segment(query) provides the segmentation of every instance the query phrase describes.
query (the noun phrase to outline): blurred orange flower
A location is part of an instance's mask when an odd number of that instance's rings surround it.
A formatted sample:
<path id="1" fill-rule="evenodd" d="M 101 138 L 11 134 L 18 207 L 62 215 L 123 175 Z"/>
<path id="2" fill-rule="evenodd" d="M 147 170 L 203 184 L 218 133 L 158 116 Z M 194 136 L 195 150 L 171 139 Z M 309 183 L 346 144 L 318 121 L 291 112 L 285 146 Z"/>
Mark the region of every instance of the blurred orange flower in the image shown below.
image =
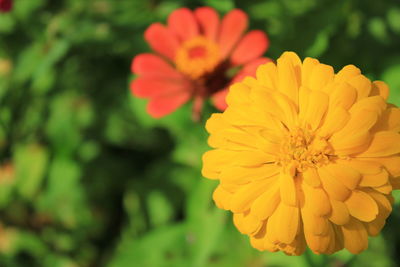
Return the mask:
<path id="1" fill-rule="evenodd" d="M 392 209 L 392 190 L 400 187 L 400 109 L 386 102 L 389 92 L 387 85 L 380 81 L 371 82 L 353 65 L 346 66 L 336 74 L 331 66 L 322 64 L 317 59 L 307 58 L 302 62 L 295 53 L 286 52 L 277 60 L 277 64 L 270 62 L 257 68 L 256 79 L 250 77 L 231 86 L 227 99 L 228 107 L 223 114 L 213 114 L 205 126 L 210 134 L 209 145 L 215 149 L 205 153 L 203 157 L 203 176 L 221 181 L 213 196 L 218 207 L 232 211 L 234 215 L 234 223 L 241 232 L 250 236 L 251 244 L 259 250 L 282 251 L 291 255 L 301 255 L 307 246 L 316 254 L 330 254 L 345 248 L 352 253 L 359 253 L 368 247 L 368 236 L 375 236 L 380 232 Z"/>
<path id="2" fill-rule="evenodd" d="M 191 99 L 194 99 L 193 110 L 193 116 L 195 120 L 199 118 L 204 101 L 210 97 L 217 108 L 223 111 L 226 107 L 225 98 L 228 86 L 233 82 L 240 81 L 243 77 L 254 74 L 257 66 L 270 60 L 260 56 L 267 50 L 269 43 L 266 34 L 258 30 L 254 30 L 244 34 L 248 25 L 247 15 L 242 11 L 237 9 L 233 10 L 220 19 L 216 11 L 208 7 L 201 7 L 192 11 L 186 8 L 177 9 L 169 16 L 167 26 L 157 23 L 152 24 L 146 31 L 144 37 L 156 53 L 146 53 L 137 55 L 132 62 L 132 72 L 139 77 L 131 83 L 131 91 L 135 96 L 150 99 L 147 109 L 150 115 L 157 118 L 164 116 L 172 112 Z M 240 69 L 235 75 L 230 75 L 230 71 Z"/>
<path id="3" fill-rule="evenodd" d="M 12 0 L 0 0 L 0 12 L 9 12 L 12 8 L 12 4 L 13 4 Z"/>

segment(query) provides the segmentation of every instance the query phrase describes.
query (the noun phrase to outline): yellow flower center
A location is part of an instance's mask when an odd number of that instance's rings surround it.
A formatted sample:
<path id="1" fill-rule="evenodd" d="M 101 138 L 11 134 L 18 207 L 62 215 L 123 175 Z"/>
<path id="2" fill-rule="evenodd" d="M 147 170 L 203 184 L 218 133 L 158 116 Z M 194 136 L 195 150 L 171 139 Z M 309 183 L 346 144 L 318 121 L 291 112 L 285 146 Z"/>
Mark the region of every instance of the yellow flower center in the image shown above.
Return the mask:
<path id="1" fill-rule="evenodd" d="M 310 131 L 300 128 L 298 128 L 288 133 L 281 145 L 279 155 L 276 162 L 280 166 L 291 169 L 293 171 L 304 172 L 307 168 L 314 167 L 318 167 L 327 164 L 329 161 L 329 154 L 331 151 L 329 144 L 325 139 L 316 135 Z"/>
<path id="2" fill-rule="evenodd" d="M 220 57 L 219 48 L 216 43 L 201 36 L 197 36 L 184 42 L 178 50 L 176 54 L 175 61 L 178 70 L 194 79 L 198 78 L 209 72 L 213 71 L 220 61 Z"/>

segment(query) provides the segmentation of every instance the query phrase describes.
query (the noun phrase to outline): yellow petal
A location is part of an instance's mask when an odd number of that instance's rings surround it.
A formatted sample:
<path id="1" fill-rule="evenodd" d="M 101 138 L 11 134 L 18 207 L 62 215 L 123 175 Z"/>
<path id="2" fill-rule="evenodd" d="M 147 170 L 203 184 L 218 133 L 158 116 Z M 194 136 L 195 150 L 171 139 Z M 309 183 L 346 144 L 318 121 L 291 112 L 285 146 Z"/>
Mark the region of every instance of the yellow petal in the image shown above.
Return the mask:
<path id="1" fill-rule="evenodd" d="M 235 213 L 240 213 L 245 212 L 249 210 L 255 199 L 256 199 L 271 186 L 276 182 L 272 179 L 261 180 L 252 182 L 248 184 L 244 185 L 232 196 L 230 204 L 231 204 L 231 210 Z"/>
<path id="2" fill-rule="evenodd" d="M 282 108 L 276 100 L 275 97 L 276 93 L 275 93 L 271 91 L 263 90 L 263 89 L 259 87 L 255 87 L 251 92 L 250 97 L 253 103 L 254 108 L 258 109 L 259 114 L 268 113 L 272 116 L 280 121 L 286 121 L 285 111 Z"/>
<path id="3" fill-rule="evenodd" d="M 258 232 L 254 235 L 250 235 L 250 242 L 253 247 L 261 251 L 268 250 L 269 250 L 270 247 L 266 247 L 264 244 L 267 238 L 266 235 L 266 223 L 265 221 L 262 225 L 262 226 Z M 272 252 L 277 251 L 276 247 L 275 250 L 270 251 Z"/>
<path id="4" fill-rule="evenodd" d="M 218 149 L 214 149 L 216 150 L 211 150 L 204 153 L 202 158 L 203 162 L 202 175 L 207 178 L 212 179 L 219 179 L 220 172 L 222 167 L 231 164 L 233 159 L 237 156 L 237 152 L 233 151 L 224 150 Z"/>
<path id="5" fill-rule="evenodd" d="M 331 208 L 332 206 L 332 211 L 328 219 L 337 225 L 342 225 L 347 224 L 350 218 L 349 212 L 346 206 L 343 202 L 337 201 L 331 198 L 330 200 Z"/>
<path id="6" fill-rule="evenodd" d="M 329 109 L 323 124 L 318 130 L 318 135 L 324 137 L 328 138 L 333 134 L 341 130 L 348 122 L 350 118 L 350 115 L 344 108 L 340 107 L 337 107 Z"/>
<path id="7" fill-rule="evenodd" d="M 309 89 L 314 90 L 323 90 L 326 85 L 333 81 L 334 75 L 334 71 L 332 67 L 332 66 L 327 65 L 323 64 L 319 64 L 313 68 L 312 73 L 309 80 L 309 84 L 306 84 Z"/>
<path id="8" fill-rule="evenodd" d="M 273 185 L 261 195 L 254 201 L 251 207 L 251 213 L 256 217 L 261 220 L 264 220 L 271 216 L 280 202 L 279 185 L 279 183 L 277 183 Z"/>
<path id="9" fill-rule="evenodd" d="M 390 182 L 387 183 L 381 186 L 375 187 L 373 188 L 379 192 L 383 193 L 384 194 L 390 194 L 392 192 L 393 188 Z"/>
<path id="10" fill-rule="evenodd" d="M 328 194 L 328 195 L 334 199 L 339 201 L 343 201 L 347 199 L 349 196 L 351 192 L 350 190 L 331 174 L 329 170 L 324 166 L 320 168 L 319 167 L 318 172 L 324 189 Z"/>
<path id="11" fill-rule="evenodd" d="M 281 204 L 279 204 L 279 205 L 275 211 L 273 213 L 268 219 L 267 221 L 266 232 L 267 232 L 266 236 L 269 243 L 278 244 L 280 241 L 278 237 L 279 224 L 281 223 L 280 220 L 280 215 L 277 211 L 277 210 Z"/>
<path id="12" fill-rule="evenodd" d="M 252 181 L 257 180 L 265 179 L 278 174 L 280 169 L 277 165 L 273 164 L 266 164 L 256 167 L 247 167 L 235 166 L 228 168 L 224 168 L 220 174 L 220 178 L 221 182 L 225 183 L 246 184 Z"/>
<path id="13" fill-rule="evenodd" d="M 370 141 L 372 137 L 371 136 L 368 131 L 362 131 L 350 136 L 348 136 L 345 138 L 339 138 L 337 135 L 333 140 L 332 138 L 329 140 L 331 144 L 334 149 L 336 155 L 350 155 L 362 152 L 363 151 L 367 148 Z"/>
<path id="14" fill-rule="evenodd" d="M 272 62 L 268 62 L 268 63 L 262 65 L 257 68 L 256 75 L 257 80 L 259 83 L 272 89 L 277 89 L 278 85 L 278 74 L 276 65 Z"/>
<path id="15" fill-rule="evenodd" d="M 385 110 L 384 110 L 375 126 L 373 127 L 372 131 L 376 132 L 380 131 L 384 131 L 391 130 L 389 131 L 399 132 L 400 130 L 400 109 L 398 108 L 389 108 Z"/>
<path id="16" fill-rule="evenodd" d="M 381 81 L 374 81 L 372 84 L 372 89 L 370 94 L 371 96 L 375 95 L 379 95 L 383 97 L 386 101 L 388 99 L 389 95 L 389 88 L 386 83 L 385 83 Z"/>
<path id="17" fill-rule="evenodd" d="M 301 212 L 302 219 L 304 226 L 304 233 L 306 241 L 311 250 L 317 253 L 320 253 L 320 249 L 324 242 L 322 237 L 329 234 L 330 222 L 326 218 L 314 215 L 306 210 L 302 209 Z"/>
<path id="18" fill-rule="evenodd" d="M 304 172 L 302 174 L 304 181 L 310 186 L 314 187 L 318 187 L 322 184 L 321 183 L 317 170 L 314 168 L 309 168 Z"/>
<path id="19" fill-rule="evenodd" d="M 383 165 L 390 174 L 391 175 L 395 177 L 400 176 L 400 159 L 399 155 L 395 155 L 390 157 L 368 158 L 365 158 L 366 161 L 369 162 L 375 161 L 378 162 Z"/>
<path id="20" fill-rule="evenodd" d="M 387 183 L 389 178 L 388 172 L 386 170 L 382 169 L 380 173 L 376 174 L 364 174 L 361 180 L 360 185 L 362 187 L 378 187 L 383 185 Z"/>
<path id="21" fill-rule="evenodd" d="M 316 66 L 320 64 L 318 60 L 316 59 L 307 57 L 307 58 L 304 59 L 302 69 L 302 84 L 304 85 L 309 84 L 309 80 L 313 70 Z"/>
<path id="22" fill-rule="evenodd" d="M 313 214 L 318 216 L 322 216 L 326 215 L 331 212 L 331 208 L 330 204 L 329 199 L 326 193 L 322 188 L 318 188 L 312 187 L 306 184 L 307 183 L 302 183 L 302 186 L 305 197 L 306 205 L 308 209 L 310 209 Z"/>
<path id="23" fill-rule="evenodd" d="M 331 141 L 336 141 L 336 139 L 345 138 L 350 135 L 354 135 L 360 132 L 364 132 L 367 131 L 372 128 L 377 121 L 378 117 L 378 115 L 374 112 L 366 110 L 358 110 L 354 112 L 350 112 L 350 119 L 346 125 L 339 131 L 332 136 Z"/>
<path id="24" fill-rule="evenodd" d="M 352 190 L 356 188 L 360 182 L 361 178 L 361 176 L 359 172 L 347 165 L 338 163 L 332 163 L 334 164 L 330 164 L 325 167 L 335 179 L 348 188 Z"/>
<path id="25" fill-rule="evenodd" d="M 229 91 L 228 95 L 227 93 L 226 101 L 229 106 L 233 106 L 237 105 L 248 104 L 249 102 L 250 87 L 244 84 L 239 82 L 234 84 L 230 86 Z"/>
<path id="26" fill-rule="evenodd" d="M 344 82 L 351 78 L 358 75 L 362 73 L 361 72 L 360 69 L 359 69 L 353 65 L 347 65 L 341 69 L 335 76 L 335 82 Z"/>
<path id="27" fill-rule="evenodd" d="M 366 192 L 374 199 L 377 204 L 379 208 L 379 213 L 384 215 L 385 218 L 387 218 L 392 211 L 392 204 L 390 200 L 389 201 L 389 196 L 384 195 L 372 189 L 365 189 Z"/>
<path id="28" fill-rule="evenodd" d="M 251 215 L 252 214 L 246 213 L 237 213 L 233 215 L 233 220 L 234 224 L 239 231 L 243 234 L 246 234 L 251 235 L 259 231 L 263 224 L 262 222 Z"/>
<path id="29" fill-rule="evenodd" d="M 324 117 L 328 107 L 329 100 L 328 96 L 324 93 L 319 91 L 311 91 L 309 98 L 307 109 L 306 113 L 304 118 L 306 123 L 310 125 L 312 130 L 314 130 L 318 128 L 321 123 L 322 118 Z"/>
<path id="30" fill-rule="evenodd" d="M 222 187 L 221 186 L 217 186 L 213 193 L 213 199 L 218 207 L 222 209 L 229 210 L 230 208 L 230 201 L 232 197 L 232 193 L 231 193 L 227 191 Z"/>
<path id="31" fill-rule="evenodd" d="M 346 81 L 357 90 L 357 100 L 359 100 L 366 97 L 370 94 L 371 88 L 371 84 L 370 80 L 363 75 L 358 75 L 356 76 L 352 77 Z"/>
<path id="32" fill-rule="evenodd" d="M 338 159 L 340 160 L 337 160 L 338 163 L 347 165 L 354 169 L 358 171 L 359 173 L 368 175 L 379 174 L 382 170 L 382 166 L 381 164 L 377 162 L 360 160 L 356 159 L 344 160 Z"/>
<path id="33" fill-rule="evenodd" d="M 365 151 L 358 155 L 358 157 L 382 157 L 389 156 L 395 154 L 400 153 L 400 134 L 395 132 L 389 131 L 382 131 L 374 134 L 372 138 L 371 144 L 369 146 Z"/>
<path id="34" fill-rule="evenodd" d="M 220 130 L 230 126 L 224 119 L 223 116 L 223 114 L 219 113 L 215 113 L 211 115 L 211 116 L 207 121 L 205 126 L 207 131 L 210 133 L 214 133 Z"/>
<path id="35" fill-rule="evenodd" d="M 384 110 L 386 109 L 387 105 L 383 98 L 380 96 L 370 96 L 372 97 L 367 97 L 362 99 L 357 102 L 350 108 L 350 112 L 352 113 L 356 113 L 360 111 L 361 110 L 367 110 L 379 114 Z"/>
<path id="36" fill-rule="evenodd" d="M 380 232 L 384 226 L 386 221 L 386 217 L 385 219 L 381 214 L 378 214 L 377 218 L 373 221 L 368 223 L 364 223 L 364 225 L 368 233 L 368 235 L 373 236 L 377 236 Z"/>
<path id="37" fill-rule="evenodd" d="M 296 188 L 295 187 L 294 177 L 288 173 L 283 171 L 281 171 L 279 180 L 280 186 L 280 195 L 283 202 L 287 205 L 292 206 L 296 206 L 297 204 Z"/>
<path id="38" fill-rule="evenodd" d="M 362 223 L 355 219 L 351 219 L 350 222 L 343 226 L 342 227 L 343 234 L 344 240 L 344 245 L 346 249 L 350 252 L 354 254 L 357 254 L 368 248 L 368 235 L 366 230 Z"/>
<path id="39" fill-rule="evenodd" d="M 330 104 L 329 102 L 330 107 L 341 107 L 347 110 L 354 104 L 357 98 L 357 92 L 355 88 L 346 83 L 341 83 L 343 84 L 334 84 L 336 85 L 334 89 L 329 98 L 330 98 Z"/>
<path id="40" fill-rule="evenodd" d="M 286 52 L 277 60 L 278 75 L 279 85 L 279 91 L 281 92 L 290 98 L 297 107 L 298 103 L 298 92 L 301 81 L 300 82 L 301 76 L 300 72 L 301 68 L 301 63 L 297 56 L 294 53 Z"/>
<path id="41" fill-rule="evenodd" d="M 269 154 L 267 154 L 261 151 L 241 151 L 237 152 L 236 150 L 236 156 L 230 160 L 230 165 L 232 165 L 246 167 L 257 167 L 262 165 L 269 164 L 275 161 L 275 157 Z"/>
<path id="42" fill-rule="evenodd" d="M 297 233 L 299 225 L 300 218 L 299 217 L 299 211 L 298 207 L 289 206 L 284 204 L 285 203 L 281 203 L 278 207 L 276 211 L 277 214 L 278 212 L 279 219 L 279 223 L 277 229 L 278 230 L 277 235 L 280 242 L 288 244 L 292 242 L 294 239 Z"/>
<path id="43" fill-rule="evenodd" d="M 374 199 L 364 192 L 359 190 L 354 190 L 350 196 L 345 202 L 346 205 L 351 215 L 356 218 L 360 220 L 365 222 L 369 222 L 375 219 L 378 213 L 378 207 Z"/>

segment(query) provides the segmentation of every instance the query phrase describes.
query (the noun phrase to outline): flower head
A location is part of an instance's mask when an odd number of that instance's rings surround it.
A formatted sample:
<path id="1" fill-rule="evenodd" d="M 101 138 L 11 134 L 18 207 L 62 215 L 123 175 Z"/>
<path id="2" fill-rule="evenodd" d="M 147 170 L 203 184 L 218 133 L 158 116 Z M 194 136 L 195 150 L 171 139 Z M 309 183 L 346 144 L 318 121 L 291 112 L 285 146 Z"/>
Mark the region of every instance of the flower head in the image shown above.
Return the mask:
<path id="1" fill-rule="evenodd" d="M 244 34 L 248 23 L 247 16 L 243 11 L 236 9 L 225 15 L 221 20 L 214 9 L 207 7 L 201 7 L 192 11 L 186 8 L 177 9 L 169 16 L 167 26 L 157 23 L 152 24 L 145 32 L 145 39 L 157 54 L 147 53 L 137 55 L 132 62 L 132 72 L 138 75 L 137 79 L 132 82 L 131 87 L 132 92 L 135 96 L 150 99 L 148 106 L 148 112 L 155 117 L 161 117 L 170 113 L 191 99 L 193 99 L 193 116 L 198 119 L 204 101 L 211 97 L 215 106 L 222 111 L 226 108 L 225 98 L 228 86 L 233 82 L 240 81 L 243 77 L 254 74 L 257 66 L 270 60 L 260 57 L 266 50 L 269 43 L 266 35 L 262 31 L 254 30 Z M 239 70 L 232 78 L 231 69 Z"/>
<path id="2" fill-rule="evenodd" d="M 12 4 L 13 4 L 12 0 L 0 0 L 0 12 L 9 12 L 12 8 Z"/>
<path id="3" fill-rule="evenodd" d="M 386 102 L 389 90 L 385 83 L 379 81 L 371 82 L 353 65 L 346 66 L 336 74 L 331 66 L 319 63 L 317 59 L 307 58 L 302 62 L 295 53 L 285 52 L 275 64 L 271 62 L 260 66 L 257 70 L 255 79 L 250 77 L 231 86 L 227 98 L 228 108 L 221 114 L 213 114 L 205 126 L 210 133 L 209 145 L 215 149 L 205 153 L 203 157 L 203 176 L 212 179 L 218 179 L 220 183 L 213 196 L 217 206 L 233 212 L 234 222 L 239 231 L 249 236 L 252 245 L 259 250 L 282 251 L 291 255 L 301 255 L 307 246 L 314 252 L 320 254 L 330 254 L 345 248 L 353 253 L 359 253 L 368 247 L 368 236 L 374 236 L 379 233 L 392 209 L 391 191 L 400 187 L 400 109 Z"/>

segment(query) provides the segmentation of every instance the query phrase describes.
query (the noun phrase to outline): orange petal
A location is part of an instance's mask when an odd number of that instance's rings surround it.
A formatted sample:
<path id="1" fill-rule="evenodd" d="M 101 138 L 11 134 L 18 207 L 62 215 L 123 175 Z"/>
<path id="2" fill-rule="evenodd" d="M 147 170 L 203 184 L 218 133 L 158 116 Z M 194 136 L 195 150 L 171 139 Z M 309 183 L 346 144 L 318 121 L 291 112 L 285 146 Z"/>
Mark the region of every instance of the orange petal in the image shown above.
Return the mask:
<path id="1" fill-rule="evenodd" d="M 190 9 L 186 8 L 179 8 L 174 11 L 169 15 L 168 20 L 168 28 L 182 41 L 184 41 L 192 38 L 199 34 L 198 25 L 193 13 Z"/>
<path id="2" fill-rule="evenodd" d="M 162 58 L 156 55 L 148 53 L 144 53 L 136 56 L 132 62 L 131 68 L 133 73 L 139 75 L 143 77 L 160 78 L 166 78 L 174 80 L 180 80 L 184 78 L 183 75 L 176 70 Z M 158 87 L 157 90 L 162 91 Z"/>
<path id="3" fill-rule="evenodd" d="M 266 34 L 262 31 L 258 30 L 254 30 L 249 32 L 241 39 L 236 47 L 233 52 L 231 57 L 231 61 L 233 65 L 240 65 L 250 61 L 259 57 L 267 50 L 269 43 L 269 39 L 268 41 Z"/>
<path id="4" fill-rule="evenodd" d="M 218 41 L 220 48 L 221 57 L 224 58 L 229 54 L 235 45 L 239 40 L 243 33 L 247 27 L 248 23 L 248 18 L 246 14 L 242 11 L 238 9 L 234 9 L 227 14 L 223 19 L 221 25 L 220 33 Z"/>
<path id="5" fill-rule="evenodd" d="M 146 30 L 144 34 L 145 39 L 150 45 L 153 50 L 170 59 L 174 61 L 175 53 L 179 46 L 179 43 L 176 37 L 163 25 L 159 23 L 154 23 L 149 26 Z"/>
<path id="6" fill-rule="evenodd" d="M 157 97 L 150 99 L 150 100 L 147 106 L 147 112 L 152 116 L 155 118 L 160 118 L 171 113 L 187 102 L 190 98 L 191 96 L 190 92 L 184 92 L 174 95 L 163 96 Z"/>
<path id="7" fill-rule="evenodd" d="M 194 14 L 198 22 L 203 33 L 206 38 L 212 40 L 216 40 L 219 29 L 219 23 L 220 25 L 218 13 L 212 8 L 208 7 L 201 7 L 196 9 L 195 8 Z"/>

